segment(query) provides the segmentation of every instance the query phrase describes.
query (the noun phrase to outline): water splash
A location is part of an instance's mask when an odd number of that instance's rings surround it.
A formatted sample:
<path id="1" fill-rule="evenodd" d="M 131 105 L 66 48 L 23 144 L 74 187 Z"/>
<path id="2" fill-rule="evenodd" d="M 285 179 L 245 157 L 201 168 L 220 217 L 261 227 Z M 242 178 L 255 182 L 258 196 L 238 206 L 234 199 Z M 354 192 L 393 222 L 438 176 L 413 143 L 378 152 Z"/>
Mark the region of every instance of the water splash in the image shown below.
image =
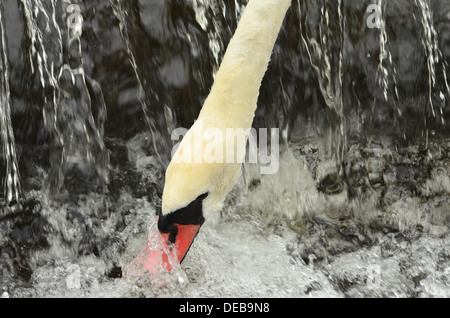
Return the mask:
<path id="1" fill-rule="evenodd" d="M 139 257 L 131 262 L 124 270 L 124 279 L 134 281 L 140 280 L 144 279 L 152 285 L 161 288 L 176 284 L 178 288 L 183 288 L 189 281 L 185 273 L 182 269 L 177 257 L 175 248 L 169 247 L 165 238 L 161 234 L 157 228 L 157 224 L 158 218 L 156 218 L 148 225 L 148 240 L 145 248 Z"/>
<path id="2" fill-rule="evenodd" d="M 161 234 L 157 228 L 157 223 L 158 219 L 156 218 L 148 225 L 148 240 L 145 248 L 140 257 L 131 263 L 125 271 L 124 276 L 141 276 L 145 273 L 152 274 L 156 274 L 164 272 L 171 272 L 176 265 L 176 254 L 174 250 L 170 249 Z M 178 266 L 179 268 L 179 261 Z"/>

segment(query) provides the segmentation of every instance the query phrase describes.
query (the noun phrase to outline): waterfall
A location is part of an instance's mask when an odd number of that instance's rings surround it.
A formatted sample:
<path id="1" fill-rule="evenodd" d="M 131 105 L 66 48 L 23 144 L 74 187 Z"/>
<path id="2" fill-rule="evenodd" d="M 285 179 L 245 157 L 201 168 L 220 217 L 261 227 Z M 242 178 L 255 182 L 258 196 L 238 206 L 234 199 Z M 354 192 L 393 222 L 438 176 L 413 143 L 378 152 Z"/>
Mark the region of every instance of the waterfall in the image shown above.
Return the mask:
<path id="1" fill-rule="evenodd" d="M 224 42 L 220 32 L 223 27 L 221 24 L 221 19 L 226 19 L 228 7 L 227 2 L 206 0 L 192 0 L 193 5 L 193 9 L 195 13 L 196 20 L 199 24 L 204 32 L 207 32 L 210 52 L 211 51 L 214 57 L 214 63 L 215 61 L 213 72 L 216 73 L 220 64 L 221 56 L 225 51 L 227 43 Z M 239 21 L 241 15 L 246 5 L 238 3 L 238 0 L 235 0 L 233 9 L 232 7 L 230 11 L 234 11 L 234 16 L 236 21 Z M 211 18 L 208 14 L 208 11 L 213 14 Z"/>
<path id="2" fill-rule="evenodd" d="M 9 76 L 9 72 L 6 37 L 4 29 L 2 7 L 0 3 L 0 127 L 2 147 L 2 154 L 3 164 L 5 168 L 5 174 L 2 176 L 3 180 L 3 191 L 4 199 L 7 204 L 14 200 L 18 201 L 20 193 L 20 188 L 18 164 L 17 159 L 15 141 L 13 129 L 11 121 Z"/>
<path id="3" fill-rule="evenodd" d="M 252 136 L 249 146 L 260 159 L 279 149 L 279 170 L 271 176 L 259 172 L 264 160 L 245 162 L 242 175 L 218 216 L 220 226 L 205 224 L 176 276 L 164 275 L 164 291 L 149 277 L 132 281 L 121 279 L 122 272 L 151 236 L 160 207 L 165 171 L 180 128 L 188 128 L 194 123 L 211 88 L 222 58 L 248 0 L 0 0 L 0 181 L 0 296 L 147 296 L 268 297 L 299 296 L 388 297 L 449 296 L 449 267 L 450 141 L 450 86 L 448 82 L 450 54 L 450 1 L 435 0 L 292 0 L 261 86 L 253 129 L 280 132 L 279 138 Z M 258 147 L 261 143 L 270 145 L 280 139 L 279 147 Z"/>
<path id="4" fill-rule="evenodd" d="M 365 24 L 365 9 L 369 2 L 356 5 L 343 0 L 314 2 L 306 0 L 294 2 L 288 19 L 299 23 L 285 28 L 282 34 L 296 38 L 301 59 L 306 60 L 316 82 L 312 83 L 303 75 L 309 70 L 291 70 L 293 76 L 284 78 L 279 81 L 267 79 L 264 85 L 273 87 L 272 102 L 285 99 L 293 105 L 276 111 L 263 104 L 268 95 L 262 97 L 258 117 L 265 116 L 268 123 L 274 122 L 275 113 L 289 119 L 283 125 L 284 136 L 288 136 L 288 126 L 292 131 L 295 120 L 302 117 L 308 105 L 301 101 L 294 102 L 293 94 L 303 89 L 308 97 L 317 86 L 325 106 L 334 112 L 316 122 L 316 128 L 324 143 L 324 153 L 332 154 L 337 165 L 342 161 L 349 146 L 349 133 L 356 125 L 360 134 L 381 120 L 378 114 L 394 111 L 398 122 L 391 127 L 406 137 L 408 128 L 400 127 L 400 120 L 411 107 L 423 111 L 413 119 L 423 123 L 427 135 L 430 118 L 427 119 L 427 107 L 413 106 L 404 98 L 408 93 L 399 72 L 402 67 L 396 40 L 389 26 L 394 25 L 392 9 L 387 1 L 375 0 L 379 22 L 377 29 L 369 29 Z M 194 0 L 185 4 L 164 2 L 148 6 L 137 0 L 132 1 L 110 0 L 109 5 L 118 22 L 121 38 L 137 84 L 137 95 L 144 120 L 152 137 L 153 152 L 164 168 L 172 144 L 169 137 L 172 130 L 181 125 L 188 127 L 193 121 L 206 96 L 229 40 L 247 1 L 221 2 L 202 0 Z M 108 183 L 109 157 L 104 140 L 108 108 L 102 83 L 87 73 L 84 61 L 84 12 L 88 7 L 83 1 L 55 0 L 21 0 L 28 51 L 26 55 L 31 73 L 39 84 L 40 106 L 46 135 L 49 139 L 51 167 L 48 172 L 48 184 L 57 190 L 64 186 L 66 174 L 76 166 L 95 184 L 104 186 Z M 445 125 L 445 109 L 450 89 L 447 79 L 447 61 L 440 46 L 441 39 L 435 26 L 435 20 L 431 0 L 415 0 L 413 5 L 405 5 L 413 11 L 416 24 L 408 22 L 419 35 L 426 62 L 424 66 L 427 73 L 427 104 L 432 116 Z M 5 195 L 7 201 L 19 198 L 19 174 L 10 109 L 7 44 L 5 30 L 2 30 L 2 101 L 3 109 L 2 124 L 5 165 Z M 343 71 L 349 67 L 360 66 L 366 82 L 355 81 Z M 168 11 L 183 6 L 187 10 L 182 20 L 171 20 L 165 17 Z M 133 9 L 140 7 L 158 21 L 159 25 L 149 24 L 144 20 L 138 23 L 138 11 Z M 182 42 L 167 31 L 172 27 L 178 27 L 185 22 L 184 30 L 176 36 L 183 38 Z M 275 60 L 272 68 L 279 71 L 289 66 L 286 61 Z M 318 118 L 319 107 L 315 104 L 309 112 Z M 172 55 L 168 53 L 168 46 L 176 48 L 179 53 Z M 361 30 L 358 35 L 353 34 L 356 22 Z M 203 43 L 207 43 L 207 50 L 202 49 Z M 281 52 L 292 56 L 293 51 Z M 320 123 L 326 120 L 327 127 Z M 365 47 L 357 46 L 364 42 Z"/>
<path id="5" fill-rule="evenodd" d="M 346 122 L 345 119 L 343 95 L 343 54 L 345 47 L 344 39 L 345 29 L 345 18 L 343 10 L 343 2 L 341 1 L 326 1 L 322 4 L 316 6 L 310 5 L 308 1 L 298 2 L 298 7 L 300 19 L 300 30 L 301 38 L 304 44 L 312 67 L 316 73 L 319 87 L 326 104 L 329 108 L 334 110 L 338 118 L 335 129 L 330 130 L 329 135 L 329 152 L 335 155 L 336 162 L 340 162 L 342 159 L 347 146 Z M 314 19 L 307 19 L 313 10 L 319 10 L 312 16 L 319 16 L 318 21 L 314 21 Z M 302 11 L 306 12 L 302 18 Z M 318 22 L 317 26 L 313 22 Z"/>
<path id="6" fill-rule="evenodd" d="M 435 100 L 439 100 L 438 108 L 441 116 L 441 120 L 443 124 L 445 123 L 442 115 L 443 109 L 445 106 L 445 95 L 450 94 L 450 88 L 447 79 L 447 63 L 439 47 L 439 37 L 434 25 L 433 13 L 430 7 L 431 5 L 430 0 L 415 0 L 415 3 L 419 10 L 418 17 L 415 16 L 419 21 L 423 29 L 422 45 L 425 52 L 427 69 L 428 71 L 428 103 L 434 118 L 436 115 Z M 437 78 L 436 69 L 441 64 L 443 81 L 441 83 L 437 83 Z"/>
<path id="7" fill-rule="evenodd" d="M 103 140 L 103 126 L 106 119 L 106 106 L 103 99 L 103 93 L 98 83 L 93 79 L 88 79 L 85 74 L 81 40 L 83 25 L 82 13 L 79 5 L 70 4 L 66 7 L 67 21 L 66 59 L 66 63 L 62 65 L 58 75 L 59 93 L 58 107 L 56 117 L 59 131 L 64 131 L 62 142 L 62 165 L 65 171 L 70 170 L 72 165 L 78 166 L 78 173 L 84 173 L 86 178 L 92 183 L 103 189 L 108 180 L 109 156 Z M 96 108 L 95 119 L 93 110 L 94 102 Z"/>
<path id="8" fill-rule="evenodd" d="M 380 47 L 379 60 L 376 77 L 377 77 L 377 81 L 383 92 L 384 101 L 387 102 L 389 98 L 388 96 L 389 80 L 389 70 L 385 65 L 387 62 L 390 66 L 392 63 L 392 54 L 387 46 L 389 41 L 388 36 L 386 30 L 386 17 L 384 13 L 386 9 L 386 2 L 383 3 L 383 0 L 379 0 L 377 4 L 379 16 L 379 31 L 380 29 L 379 43 Z M 394 67 L 392 76 L 395 83 L 395 67 Z M 395 96 L 398 98 L 397 88 L 395 84 Z"/>
<path id="9" fill-rule="evenodd" d="M 156 118 L 150 113 L 149 104 L 153 101 L 154 107 L 158 108 L 155 113 L 163 114 L 168 113 L 167 118 L 172 118 L 170 107 L 156 106 L 161 100 L 154 87 L 144 84 L 146 79 L 143 74 L 146 70 L 147 64 L 137 66 L 137 59 L 135 55 L 138 50 L 140 44 L 136 32 L 132 32 L 137 28 L 133 24 L 135 20 L 128 17 L 125 13 L 130 11 L 130 6 L 137 5 L 130 2 L 119 0 L 111 0 L 111 5 L 115 15 L 120 22 L 120 33 L 125 44 L 129 59 L 135 73 L 139 86 L 141 106 L 145 122 L 152 136 L 152 141 L 154 153 L 159 159 L 160 164 L 164 166 L 170 161 L 164 149 L 169 146 L 168 141 L 169 132 L 166 126 L 172 124 L 166 122 L 166 118 Z"/>
<path id="10" fill-rule="evenodd" d="M 50 138 L 51 148 L 50 158 L 51 166 L 49 173 L 49 185 L 54 189 L 58 190 L 63 186 L 66 173 L 73 169 L 89 180 L 90 186 L 103 188 L 108 181 L 108 166 L 109 160 L 103 137 L 103 128 L 106 117 L 106 104 L 104 103 L 102 90 L 96 81 L 85 76 L 82 54 L 82 47 L 81 40 L 83 25 L 80 9 L 82 2 L 72 2 L 64 0 L 41 1 L 37 0 L 22 0 L 26 25 L 27 34 L 30 41 L 29 56 L 32 74 L 37 71 L 39 76 L 43 97 L 42 111 L 45 127 Z M 93 103 L 95 103 L 96 112 L 93 111 Z M 78 11 L 72 9 L 77 7 Z"/>

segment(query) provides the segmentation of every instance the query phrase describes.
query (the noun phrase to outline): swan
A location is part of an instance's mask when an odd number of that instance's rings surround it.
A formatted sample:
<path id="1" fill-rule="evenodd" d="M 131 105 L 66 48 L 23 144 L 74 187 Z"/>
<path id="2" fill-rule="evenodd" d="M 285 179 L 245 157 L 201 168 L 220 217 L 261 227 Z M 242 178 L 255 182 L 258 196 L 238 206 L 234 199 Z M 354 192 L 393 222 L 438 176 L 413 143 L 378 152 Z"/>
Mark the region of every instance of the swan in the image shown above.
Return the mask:
<path id="1" fill-rule="evenodd" d="M 178 261 L 181 263 L 202 224 L 221 210 L 225 199 L 239 177 L 245 152 L 248 135 L 254 117 L 262 79 L 268 67 L 273 48 L 287 11 L 292 0 L 249 0 L 234 35 L 229 43 L 209 94 L 199 114 L 198 118 L 185 135 L 166 170 L 161 209 L 157 224 L 159 232 L 169 245 L 175 248 Z"/>

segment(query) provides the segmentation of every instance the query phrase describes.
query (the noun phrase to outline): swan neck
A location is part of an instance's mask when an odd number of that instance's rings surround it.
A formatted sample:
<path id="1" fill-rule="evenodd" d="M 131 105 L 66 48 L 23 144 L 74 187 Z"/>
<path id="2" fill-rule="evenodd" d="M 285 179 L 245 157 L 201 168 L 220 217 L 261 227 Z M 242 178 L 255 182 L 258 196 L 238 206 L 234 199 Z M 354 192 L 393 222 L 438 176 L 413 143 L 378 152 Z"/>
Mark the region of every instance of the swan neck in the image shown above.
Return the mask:
<path id="1" fill-rule="evenodd" d="M 268 66 L 273 49 L 291 0 L 250 0 L 239 22 L 235 33 L 228 46 L 211 91 L 203 107 L 199 117 L 207 122 L 210 117 L 212 122 L 217 123 L 217 117 L 220 117 L 222 124 L 228 127 L 239 127 L 247 129 L 251 126 L 256 108 L 261 83 Z"/>

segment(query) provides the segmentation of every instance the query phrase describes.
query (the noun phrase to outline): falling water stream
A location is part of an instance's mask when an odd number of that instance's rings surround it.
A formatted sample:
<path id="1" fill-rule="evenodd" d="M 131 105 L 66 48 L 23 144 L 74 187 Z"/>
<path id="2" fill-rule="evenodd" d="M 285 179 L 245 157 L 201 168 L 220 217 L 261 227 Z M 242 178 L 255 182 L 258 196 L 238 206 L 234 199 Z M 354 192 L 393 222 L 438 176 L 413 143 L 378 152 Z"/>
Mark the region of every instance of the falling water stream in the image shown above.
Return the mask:
<path id="1" fill-rule="evenodd" d="M 247 0 L 147 0 L 3 0 L 0 4 L 0 130 L 1 134 L 0 297 L 419 297 L 450 297 L 450 151 L 448 62 L 450 58 L 450 2 L 442 0 L 351 1 L 293 0 L 279 35 L 269 67 L 261 87 L 253 128 L 280 128 L 279 166 L 275 174 L 261 174 L 262 161 L 243 163 L 242 175 L 216 218 L 207 220 L 182 264 L 172 261 L 173 270 L 155 275 L 125 275 L 142 249 L 154 247 L 156 211 L 160 208 L 165 169 L 176 141 L 170 138 L 174 128 L 189 128 L 197 117 Z"/>

